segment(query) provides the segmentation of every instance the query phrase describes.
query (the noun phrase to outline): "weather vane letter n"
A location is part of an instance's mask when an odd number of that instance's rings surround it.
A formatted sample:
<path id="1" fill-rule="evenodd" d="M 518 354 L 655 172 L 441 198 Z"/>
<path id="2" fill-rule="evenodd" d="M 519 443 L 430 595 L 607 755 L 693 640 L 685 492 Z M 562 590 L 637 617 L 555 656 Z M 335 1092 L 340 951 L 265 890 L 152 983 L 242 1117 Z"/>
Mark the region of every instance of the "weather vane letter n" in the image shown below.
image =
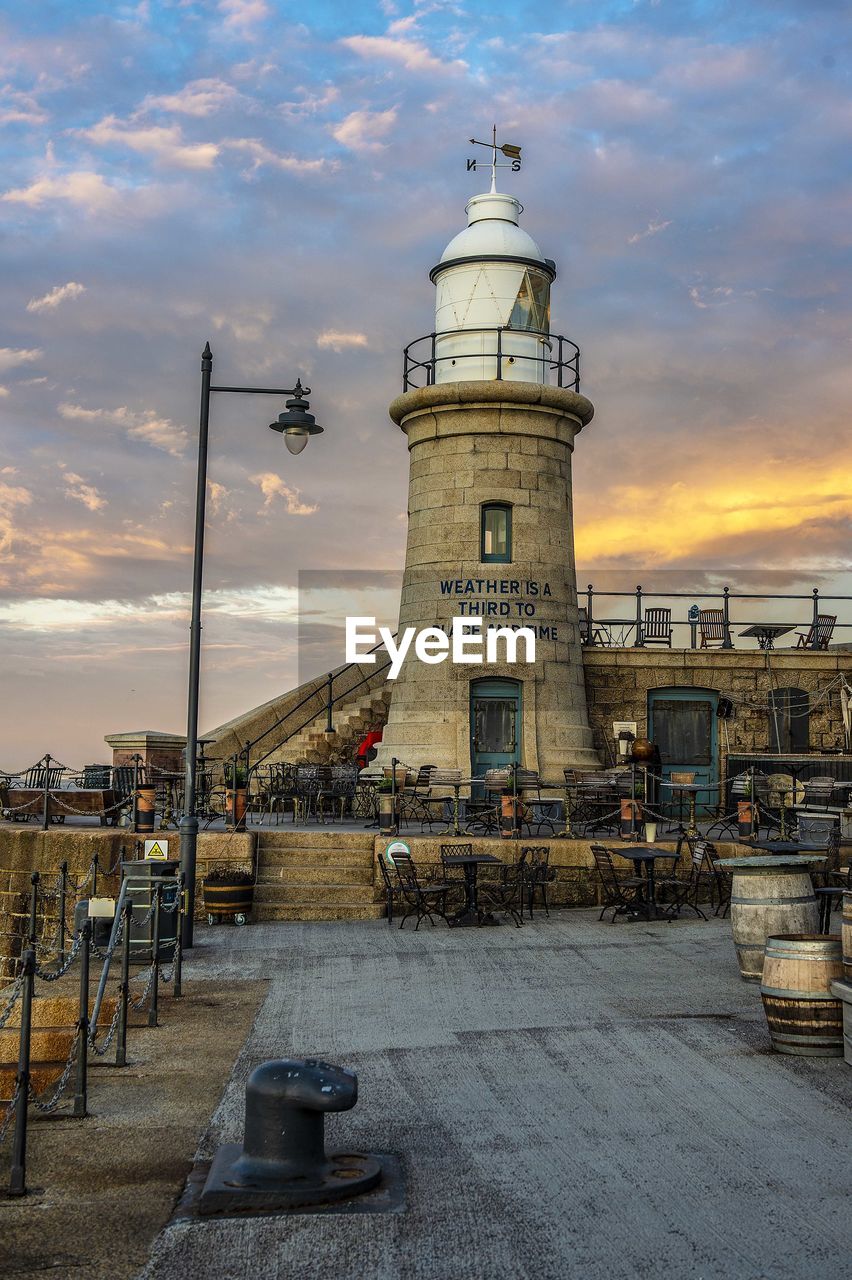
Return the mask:
<path id="1" fill-rule="evenodd" d="M 467 160 L 467 171 L 476 170 L 487 165 L 491 168 L 492 174 L 491 191 L 496 193 L 496 172 L 498 168 L 508 168 L 515 172 L 521 171 L 521 147 L 508 143 L 498 144 L 496 140 L 496 124 L 492 128 L 492 140 L 488 142 L 483 142 L 473 138 L 468 139 L 470 143 L 488 148 L 491 152 L 491 158 L 487 161 L 479 161 L 475 158 Z M 497 161 L 498 153 L 506 157 L 506 161 Z"/>

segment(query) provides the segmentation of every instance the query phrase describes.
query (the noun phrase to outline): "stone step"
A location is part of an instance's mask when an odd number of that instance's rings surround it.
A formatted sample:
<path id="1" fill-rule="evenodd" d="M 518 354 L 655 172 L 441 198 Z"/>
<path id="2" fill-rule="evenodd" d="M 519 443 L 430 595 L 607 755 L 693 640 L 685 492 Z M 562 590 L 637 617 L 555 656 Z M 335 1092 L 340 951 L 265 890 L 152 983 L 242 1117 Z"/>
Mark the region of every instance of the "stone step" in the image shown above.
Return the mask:
<path id="1" fill-rule="evenodd" d="M 44 997 L 36 996 L 32 1003 L 32 1028 L 48 1030 L 75 1027 L 79 1016 L 79 995 L 66 994 Z M 102 1025 L 105 1019 L 108 1025 L 116 1007 L 117 996 L 105 996 L 101 1008 L 99 1020 Z M 21 1000 L 19 999 L 12 1011 L 6 1024 L 6 1029 L 20 1029 Z M 90 1000 L 90 1016 L 93 1008 L 96 989 L 93 984 Z"/>
<path id="2" fill-rule="evenodd" d="M 304 903 L 269 903 L 257 905 L 253 913 L 253 919 L 258 922 L 285 921 L 298 922 L 321 921 L 353 921 L 381 919 L 385 912 L 384 904 L 325 904 L 317 906 Z"/>
<path id="3" fill-rule="evenodd" d="M 30 1084 L 37 1095 L 48 1092 L 58 1081 L 65 1067 L 68 1055 L 61 1062 L 51 1063 L 40 1063 L 31 1067 Z M 13 1096 L 17 1071 L 16 1065 L 0 1064 L 0 1104 L 8 1103 Z M 65 1097 L 73 1096 L 73 1086 L 70 1082 Z"/>
<path id="4" fill-rule="evenodd" d="M 66 1061 L 73 1041 L 74 1031 L 67 1028 L 46 1028 L 32 1030 L 30 1045 L 30 1059 L 32 1063 Z M 19 1030 L 7 1028 L 0 1029 L 0 1064 L 6 1066 L 17 1063 L 19 1044 Z"/>
<path id="5" fill-rule="evenodd" d="M 266 884 L 257 886 L 253 911 L 277 903 L 289 905 L 302 904 L 313 907 L 323 904 L 348 905 L 370 904 L 374 899 L 374 889 L 372 885 L 330 884 Z"/>
<path id="6" fill-rule="evenodd" d="M 332 866 L 346 866 L 366 872 L 370 871 L 373 861 L 372 854 L 366 854 L 361 851 L 331 851 L 326 855 L 317 855 L 316 851 L 298 851 L 277 850 L 261 854 L 258 858 L 259 879 L 270 873 L 275 873 L 282 868 L 294 869 L 300 867 L 306 870 L 319 870 Z"/>
<path id="7" fill-rule="evenodd" d="M 315 864 L 297 862 L 293 863 L 283 863 L 278 867 L 264 867 L 258 877 L 257 887 L 282 884 L 319 884 L 372 885 L 373 881 L 372 867 L 369 862 L 359 865 L 332 863 Z"/>
<path id="8" fill-rule="evenodd" d="M 331 826 L 309 831 L 287 831 L 283 829 L 258 831 L 258 846 L 259 850 L 285 845 L 289 848 L 304 850 L 323 850 L 338 846 L 342 849 L 372 851 L 375 839 L 375 832 L 341 831 Z"/>

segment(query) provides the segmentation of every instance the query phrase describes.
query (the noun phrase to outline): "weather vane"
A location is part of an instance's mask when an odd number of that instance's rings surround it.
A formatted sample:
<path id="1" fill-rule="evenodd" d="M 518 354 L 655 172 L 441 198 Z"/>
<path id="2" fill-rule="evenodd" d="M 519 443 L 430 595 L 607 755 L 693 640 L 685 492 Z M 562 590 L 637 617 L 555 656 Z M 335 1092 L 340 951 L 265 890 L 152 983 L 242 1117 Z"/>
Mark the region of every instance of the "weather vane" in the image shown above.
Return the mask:
<path id="1" fill-rule="evenodd" d="M 467 171 L 474 171 L 481 167 L 489 166 L 492 171 L 491 192 L 496 192 L 496 170 L 502 167 L 511 169 L 514 173 L 521 170 L 521 147 L 506 143 L 499 145 L 496 140 L 496 124 L 492 128 L 492 142 L 483 142 L 473 138 L 468 139 L 470 143 L 488 148 L 492 153 L 491 159 L 487 161 L 479 161 L 475 159 L 467 159 Z M 507 162 L 501 162 L 497 160 L 498 152 L 507 158 Z"/>

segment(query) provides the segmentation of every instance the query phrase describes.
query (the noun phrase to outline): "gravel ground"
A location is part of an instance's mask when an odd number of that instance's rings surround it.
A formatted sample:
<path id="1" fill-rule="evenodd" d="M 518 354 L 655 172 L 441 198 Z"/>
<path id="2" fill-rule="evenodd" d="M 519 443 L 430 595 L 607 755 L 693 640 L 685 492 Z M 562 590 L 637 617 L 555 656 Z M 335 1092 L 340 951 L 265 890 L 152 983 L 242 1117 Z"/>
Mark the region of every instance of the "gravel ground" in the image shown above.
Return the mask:
<path id="1" fill-rule="evenodd" d="M 784 1057 L 770 1052 L 758 989 L 739 979 L 728 921 L 600 925 L 595 912 L 571 910 L 517 929 L 389 929 L 384 922 L 271 925 L 200 931 L 191 966 L 198 979 L 269 978 L 270 987 L 197 1153 L 200 1160 L 242 1136 L 245 1080 L 255 1064 L 273 1057 L 317 1055 L 359 1071 L 361 1097 L 355 1110 L 328 1120 L 328 1146 L 399 1154 L 405 1171 L 406 1208 L 386 1215 L 307 1215 L 173 1222 L 160 1233 L 139 1280 L 315 1280 L 480 1280 L 484 1277 L 597 1280 L 668 1275 L 679 1280 L 777 1280 L 852 1276 L 848 1246 L 849 1122 L 852 1074 L 843 1061 Z"/>

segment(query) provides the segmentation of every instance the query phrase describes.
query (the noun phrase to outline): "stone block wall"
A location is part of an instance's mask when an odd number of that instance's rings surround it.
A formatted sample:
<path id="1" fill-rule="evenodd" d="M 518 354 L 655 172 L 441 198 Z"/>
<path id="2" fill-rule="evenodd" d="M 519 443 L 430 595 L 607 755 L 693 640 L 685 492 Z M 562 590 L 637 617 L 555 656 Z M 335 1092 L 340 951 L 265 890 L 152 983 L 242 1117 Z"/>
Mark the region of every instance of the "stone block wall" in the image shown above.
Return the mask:
<path id="1" fill-rule="evenodd" d="M 595 743 L 604 762 L 611 762 L 614 749 L 612 726 L 613 720 L 636 720 L 640 736 L 648 733 L 648 694 L 652 690 L 677 686 L 707 688 L 733 700 L 734 713 L 719 737 L 721 771 L 724 777 L 727 753 L 764 752 L 770 747 L 769 695 L 773 688 L 798 687 L 810 694 L 810 751 L 844 748 L 844 736 L 837 676 L 842 672 L 852 680 L 852 654 L 840 651 L 775 650 L 768 653 L 751 650 L 690 650 L 654 648 L 600 648 L 588 646 L 583 651 L 588 710 Z"/>

